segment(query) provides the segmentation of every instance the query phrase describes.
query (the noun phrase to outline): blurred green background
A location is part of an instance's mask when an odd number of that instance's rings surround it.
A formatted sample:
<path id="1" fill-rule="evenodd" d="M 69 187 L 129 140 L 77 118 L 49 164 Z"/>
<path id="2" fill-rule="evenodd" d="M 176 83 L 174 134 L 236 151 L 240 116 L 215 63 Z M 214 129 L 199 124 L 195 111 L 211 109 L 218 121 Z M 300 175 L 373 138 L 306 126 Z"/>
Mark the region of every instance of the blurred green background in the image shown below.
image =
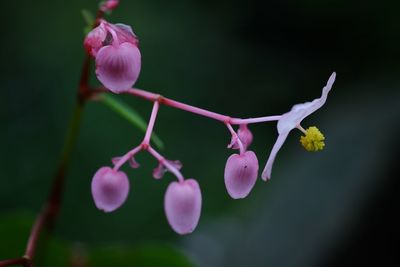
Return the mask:
<path id="1" fill-rule="evenodd" d="M 220 123 L 163 106 L 154 129 L 166 145 L 161 154 L 171 159 L 179 159 L 184 163 L 183 174 L 199 180 L 203 195 L 202 216 L 195 232 L 187 236 L 177 236 L 167 224 L 163 209 L 163 193 L 173 177 L 169 173 L 159 182 L 150 175 L 157 162 L 144 153 L 136 157 L 142 167 L 136 170 L 125 169 L 131 179 L 131 190 L 128 200 L 122 208 L 112 214 L 104 214 L 95 208 L 90 192 L 90 180 L 100 166 L 109 165 L 111 158 L 122 154 L 141 141 L 144 134 L 100 103 L 89 103 L 85 110 L 81 132 L 68 175 L 63 205 L 48 250 L 40 253 L 41 266 L 337 266 L 363 264 L 398 266 L 400 259 L 394 244 L 399 243 L 399 184 L 397 170 L 400 127 L 400 52 L 399 1 L 318 1 L 314 0 L 256 1 L 169 1 L 121 0 L 120 6 L 109 18 L 110 22 L 131 24 L 139 38 L 143 61 L 141 75 L 136 86 L 194 105 L 237 117 L 252 117 L 285 113 L 294 104 L 318 98 L 330 74 L 336 70 L 337 79 L 326 106 L 305 120 L 303 126 L 317 125 L 326 136 L 326 149 L 318 154 L 308 153 L 299 145 L 300 132 L 293 131 L 277 157 L 272 178 L 267 184 L 259 180 L 248 198 L 239 201 L 230 199 L 224 186 L 223 173 L 226 160 L 231 153 L 226 147 L 230 139 L 227 129 Z M 96 10 L 98 1 L 30 1 L 24 0 L 3 2 L 1 45 L 0 138 L 1 142 L 0 169 L 0 259 L 21 256 L 33 217 L 46 200 L 69 118 L 73 108 L 84 51 L 82 46 L 84 22 L 81 9 Z M 257 155 L 262 170 L 277 135 L 275 123 L 250 126 L 256 139 L 251 147 Z M 151 103 L 130 97 L 117 96 L 134 108 L 147 120 L 151 109 Z"/>

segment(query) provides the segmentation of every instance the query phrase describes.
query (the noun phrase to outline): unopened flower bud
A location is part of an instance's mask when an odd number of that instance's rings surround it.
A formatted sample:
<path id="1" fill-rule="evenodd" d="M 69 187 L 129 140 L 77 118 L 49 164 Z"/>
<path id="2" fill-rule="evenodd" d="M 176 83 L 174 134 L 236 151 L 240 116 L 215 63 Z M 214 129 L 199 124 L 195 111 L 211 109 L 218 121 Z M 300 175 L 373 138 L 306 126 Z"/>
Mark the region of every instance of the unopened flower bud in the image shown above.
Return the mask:
<path id="1" fill-rule="evenodd" d="M 104 24 L 101 24 L 88 33 L 84 41 L 84 46 L 87 51 L 90 55 L 94 57 L 96 56 L 99 49 L 103 47 L 103 43 L 107 37 L 107 32 L 104 26 Z"/>
<path id="2" fill-rule="evenodd" d="M 138 46 L 138 40 L 131 27 L 123 24 L 111 24 L 104 20 L 102 20 L 99 25 L 90 32 L 85 39 L 84 44 L 85 47 L 90 54 L 95 57 L 96 65 L 96 73 L 97 77 L 104 86 L 115 93 L 120 93 L 131 88 L 138 78 L 141 67 L 141 55 Z"/>
<path id="3" fill-rule="evenodd" d="M 253 135 L 251 131 L 249 129 L 247 125 L 248 124 L 241 124 L 238 130 L 238 136 L 242 142 L 246 147 L 249 147 L 251 144 L 253 140 Z"/>
<path id="4" fill-rule="evenodd" d="M 257 179 L 259 166 L 257 157 L 253 151 L 247 151 L 241 155 L 237 154 L 234 154 L 229 157 L 226 163 L 224 175 L 225 185 L 230 196 L 235 199 L 245 198 L 249 194 L 251 190 L 254 186 Z"/>
<path id="5" fill-rule="evenodd" d="M 141 67 L 141 55 L 139 49 L 134 45 L 130 43 L 123 43 L 116 46 L 112 45 L 101 48 L 98 52 L 96 58 L 96 75 L 106 88 L 110 89 L 113 93 L 120 93 L 131 88 L 136 81 L 139 75 Z"/>
<path id="6" fill-rule="evenodd" d="M 250 146 L 253 140 L 253 135 L 251 131 L 248 128 L 247 124 L 241 124 L 237 132 L 237 137 L 239 138 L 243 145 L 245 150 Z M 235 149 L 239 149 L 239 145 L 237 141 L 237 140 L 232 137 L 231 143 L 227 146 L 230 148 Z"/>
<path id="7" fill-rule="evenodd" d="M 100 10 L 104 12 L 108 12 L 113 10 L 118 6 L 119 2 L 119 0 L 107 0 L 103 2 L 102 2 L 100 6 Z"/>
<path id="8" fill-rule="evenodd" d="M 169 185 L 165 194 L 164 202 L 164 206 L 167 219 L 170 225 L 175 232 L 182 235 L 191 233 L 196 227 L 200 217 L 202 201 L 200 188 L 196 180 L 192 179 L 189 179 L 182 182 L 173 182 Z"/>
<path id="9" fill-rule="evenodd" d="M 129 181 L 127 176 L 124 172 L 120 171 L 116 171 L 109 167 L 101 167 L 95 174 L 92 180 L 91 186 L 92 194 L 95 204 L 97 208 L 106 212 L 111 212 L 115 210 L 121 206 L 126 200 L 128 195 L 130 186 Z"/>

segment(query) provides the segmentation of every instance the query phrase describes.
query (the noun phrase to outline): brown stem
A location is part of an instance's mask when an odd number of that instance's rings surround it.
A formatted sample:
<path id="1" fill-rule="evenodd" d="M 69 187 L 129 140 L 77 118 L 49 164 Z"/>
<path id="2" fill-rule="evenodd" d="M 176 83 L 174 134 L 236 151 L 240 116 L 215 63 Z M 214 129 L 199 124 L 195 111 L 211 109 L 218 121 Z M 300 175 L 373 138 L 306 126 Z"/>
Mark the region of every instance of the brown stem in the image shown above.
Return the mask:
<path id="1" fill-rule="evenodd" d="M 90 90 L 88 84 L 89 80 L 90 60 L 90 56 L 87 54 L 86 53 L 82 68 L 81 76 L 79 84 L 78 97 L 78 102 L 80 103 L 84 103 L 90 92 Z"/>
<path id="2" fill-rule="evenodd" d="M 2 261 L 0 261 L 0 267 L 10 266 L 15 265 L 25 266 L 29 266 L 28 263 L 27 259 L 23 257 L 20 258 L 10 259 Z"/>
<path id="3" fill-rule="evenodd" d="M 31 231 L 26 247 L 24 256 L 18 259 L 0 261 L 0 267 L 19 264 L 20 265 L 32 267 L 33 266 L 35 254 L 40 236 L 45 228 L 50 233 L 59 211 L 62 197 L 63 190 L 66 171 L 66 167 L 68 166 L 73 149 L 76 143 L 77 136 L 79 132 L 80 121 L 83 105 L 78 102 L 69 125 L 59 166 L 54 177 L 53 184 L 47 201 L 43 207 L 42 210 L 37 217 Z"/>
<path id="4" fill-rule="evenodd" d="M 63 149 L 60 162 L 54 178 L 50 193 L 47 201 L 44 205 L 41 211 L 37 217 L 31 231 L 26 247 L 24 256 L 20 258 L 10 259 L 0 261 L 0 267 L 16 265 L 27 267 L 33 267 L 35 254 L 37 247 L 39 238 L 44 229 L 51 232 L 56 218 L 59 212 L 62 196 L 66 172 L 72 151 L 75 146 L 80 124 L 81 115 L 85 102 L 89 100 L 97 93 L 96 91 L 92 92 L 89 86 L 90 60 L 89 54 L 86 54 L 83 64 L 78 90 L 77 103 L 72 118 L 70 122 Z M 104 12 L 98 10 L 94 26 L 98 25 L 100 19 L 104 16 Z"/>
<path id="5" fill-rule="evenodd" d="M 47 202 L 38 216 L 32 228 L 31 233 L 26 246 L 25 256 L 29 261 L 33 260 L 40 235 L 44 227 L 49 231 L 51 231 L 59 210 L 62 196 L 65 174 L 65 169 L 63 165 L 61 165 L 56 173 L 52 188 Z"/>

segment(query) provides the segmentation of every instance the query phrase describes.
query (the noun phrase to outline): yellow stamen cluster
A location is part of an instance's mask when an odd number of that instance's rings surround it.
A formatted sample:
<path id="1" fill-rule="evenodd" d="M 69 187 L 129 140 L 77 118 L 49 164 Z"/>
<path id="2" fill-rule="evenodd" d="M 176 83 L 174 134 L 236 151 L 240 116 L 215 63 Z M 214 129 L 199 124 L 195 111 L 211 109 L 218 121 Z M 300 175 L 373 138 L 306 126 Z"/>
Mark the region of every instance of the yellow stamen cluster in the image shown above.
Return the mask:
<path id="1" fill-rule="evenodd" d="M 323 149 L 325 145 L 324 141 L 325 139 L 324 135 L 320 132 L 318 128 L 314 126 L 310 127 L 306 130 L 305 136 L 301 136 L 300 141 L 302 145 L 307 151 L 314 152 L 318 151 Z"/>

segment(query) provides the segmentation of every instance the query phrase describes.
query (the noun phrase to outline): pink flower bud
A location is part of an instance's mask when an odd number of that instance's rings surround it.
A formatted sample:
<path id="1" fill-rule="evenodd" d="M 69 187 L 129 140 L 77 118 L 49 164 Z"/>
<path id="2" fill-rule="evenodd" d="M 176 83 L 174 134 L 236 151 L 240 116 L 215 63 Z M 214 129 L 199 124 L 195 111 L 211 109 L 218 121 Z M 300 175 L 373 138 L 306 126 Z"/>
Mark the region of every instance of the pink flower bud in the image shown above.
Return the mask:
<path id="1" fill-rule="evenodd" d="M 116 171 L 109 167 L 101 167 L 95 174 L 92 181 L 91 186 L 92 194 L 95 204 L 97 208 L 106 212 L 111 212 L 115 210 L 121 206 L 126 200 L 128 195 L 130 186 L 129 181 L 127 176 L 124 172 L 120 171 Z"/>
<path id="2" fill-rule="evenodd" d="M 111 45 L 101 48 L 98 52 L 96 58 L 96 75 L 106 88 L 110 89 L 113 93 L 120 93 L 131 88 L 136 81 L 139 75 L 141 67 L 141 55 L 139 50 L 136 46 L 126 42 L 119 45 Z"/>
<path id="3" fill-rule="evenodd" d="M 252 132 L 251 132 L 246 124 L 241 124 L 239 128 L 237 133 L 239 138 L 242 142 L 246 148 L 250 146 L 253 140 L 253 136 Z"/>
<path id="4" fill-rule="evenodd" d="M 182 182 L 173 182 L 169 185 L 165 194 L 164 202 L 164 206 L 167 219 L 174 231 L 181 235 L 193 232 L 197 225 L 200 217 L 202 201 L 200 188 L 196 180 L 192 179 L 189 179 Z"/>
<path id="5" fill-rule="evenodd" d="M 237 132 L 237 135 L 243 145 L 245 150 L 250 146 L 253 140 L 253 135 L 251 131 L 248 128 L 246 124 L 241 124 Z M 228 146 L 228 148 L 237 149 L 239 149 L 239 147 L 238 143 L 236 139 L 232 138 L 231 142 Z"/>
<path id="6" fill-rule="evenodd" d="M 255 184 L 258 174 L 258 169 L 259 167 L 257 157 L 253 151 L 248 151 L 241 155 L 237 154 L 231 155 L 228 159 L 225 168 L 224 178 L 226 187 L 229 194 L 233 199 L 237 199 L 244 198 L 248 195 Z"/>
<path id="7" fill-rule="evenodd" d="M 104 24 L 101 24 L 88 33 L 84 41 L 84 46 L 88 53 L 94 57 L 97 55 L 98 50 L 102 47 L 103 47 L 103 43 L 105 40 L 107 36 L 107 32 L 104 26 Z"/>
<path id="8" fill-rule="evenodd" d="M 100 10 L 104 12 L 112 11 L 114 9 L 118 6 L 119 2 L 119 0 L 108 0 L 106 1 L 102 3 L 101 2 Z"/>
<path id="9" fill-rule="evenodd" d="M 111 24 L 104 20 L 101 20 L 99 25 L 90 32 L 86 37 L 84 41 L 84 45 L 89 54 L 95 57 L 96 65 L 96 73 L 97 77 L 103 84 L 107 88 L 115 93 L 120 93 L 132 87 L 138 78 L 141 67 L 141 54 L 138 48 L 138 40 L 131 27 L 123 24 Z"/>

